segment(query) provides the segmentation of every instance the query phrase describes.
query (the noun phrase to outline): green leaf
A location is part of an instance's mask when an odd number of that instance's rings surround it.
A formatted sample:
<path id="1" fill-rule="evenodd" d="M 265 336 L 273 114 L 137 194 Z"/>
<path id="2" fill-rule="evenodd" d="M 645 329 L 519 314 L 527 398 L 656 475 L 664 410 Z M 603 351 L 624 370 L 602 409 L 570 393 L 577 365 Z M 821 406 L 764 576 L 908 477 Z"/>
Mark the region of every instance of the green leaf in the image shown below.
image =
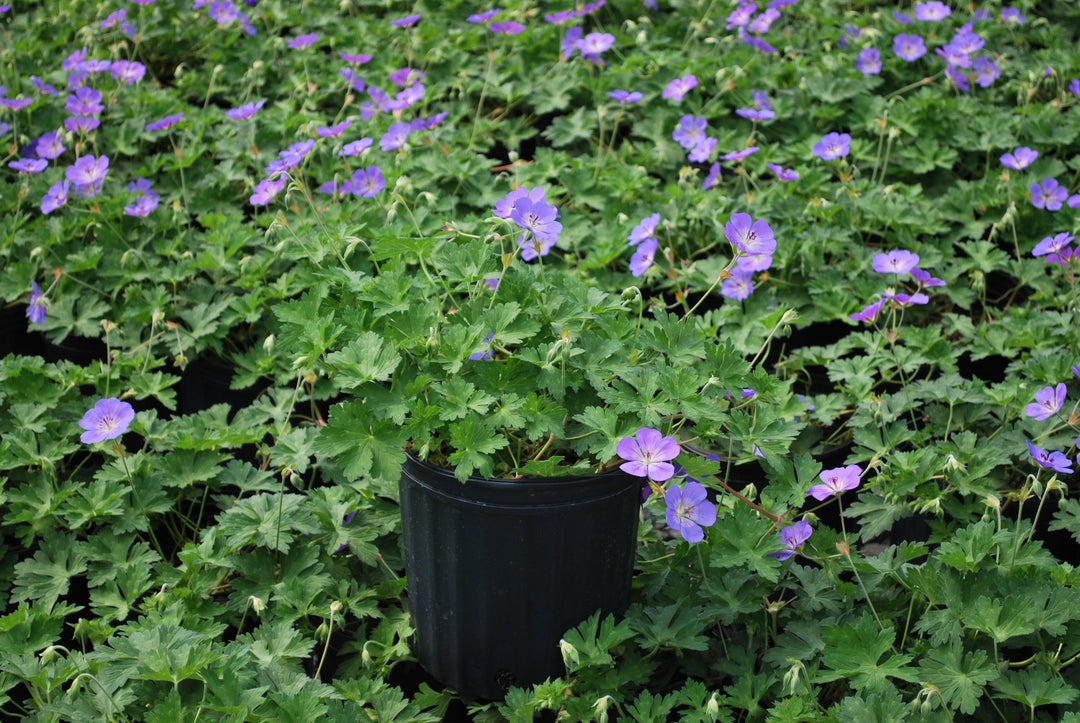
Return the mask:
<path id="1" fill-rule="evenodd" d="M 455 475 L 459 481 L 464 482 L 475 471 L 481 476 L 487 477 L 493 473 L 494 461 L 490 455 L 508 445 L 507 439 L 487 426 L 481 418 L 472 415 L 450 426 L 450 442 L 454 450 L 447 459 L 455 468 Z"/>
<path id="2" fill-rule="evenodd" d="M 219 531 L 224 534 L 231 549 L 238 550 L 250 544 L 284 552 L 288 551 L 296 533 L 310 533 L 318 531 L 311 515 L 304 507 L 305 496 L 293 494 L 270 494 L 260 493 L 240 500 L 219 517 Z"/>
<path id="3" fill-rule="evenodd" d="M 910 709 L 904 703 L 897 689 L 891 684 L 887 684 L 883 690 L 859 696 L 848 696 L 841 703 L 836 711 L 836 718 L 839 723 L 901 723 L 909 719 Z"/>
<path id="4" fill-rule="evenodd" d="M 314 640 L 306 638 L 288 622 L 278 622 L 271 624 L 263 624 L 252 633 L 238 636 L 237 641 L 248 646 L 248 650 L 260 666 L 281 662 L 290 658 L 296 659 L 308 656 L 315 645 Z"/>
<path id="5" fill-rule="evenodd" d="M 997 667 L 989 661 L 985 650 L 974 650 L 966 654 L 959 641 L 945 647 L 932 647 L 928 652 L 927 657 L 919 663 L 920 679 L 938 689 L 943 702 L 953 709 L 969 715 L 975 711 L 986 684 L 998 678 L 999 674 Z"/>
<path id="6" fill-rule="evenodd" d="M 631 628 L 639 634 L 638 646 L 650 654 L 662 649 L 689 650 L 703 651 L 708 649 L 708 639 L 702 634 L 709 623 L 701 614 L 701 610 L 696 607 L 680 607 L 678 603 L 666 606 L 643 608 L 638 616 L 629 616 Z"/>
<path id="7" fill-rule="evenodd" d="M 954 568 L 963 572 L 970 572 L 980 569 L 982 561 L 993 552 L 995 548 L 1010 537 L 1012 533 L 1006 530 L 996 531 L 994 525 L 988 521 L 982 521 L 957 530 L 952 539 L 942 543 L 936 554 L 942 561 Z"/>
<path id="8" fill-rule="evenodd" d="M 314 447 L 317 452 L 336 457 L 348 477 L 355 479 L 370 475 L 380 480 L 396 483 L 400 475 L 400 467 L 404 460 L 403 446 L 406 441 L 406 433 L 391 419 L 375 417 L 375 411 L 361 401 L 353 400 L 332 408 L 327 426 L 321 430 Z"/>
<path id="9" fill-rule="evenodd" d="M 894 627 L 889 626 L 880 630 L 872 617 L 864 611 L 856 625 L 826 625 L 823 630 L 825 648 L 822 658 L 823 665 L 831 670 L 818 672 L 815 682 L 826 682 L 845 678 L 853 688 L 870 692 L 880 692 L 887 689 L 890 677 L 910 682 L 917 680 L 916 670 L 908 665 L 913 656 L 905 654 L 893 654 L 882 662 L 881 657 L 892 650 L 895 639 Z"/>
<path id="10" fill-rule="evenodd" d="M 72 534 L 56 533 L 44 538 L 34 556 L 15 565 L 15 580 L 11 597 L 12 603 L 27 600 L 39 601 L 47 606 L 53 605 L 60 596 L 67 593 L 71 578 L 86 572 L 86 559 L 82 549 L 83 543 L 78 542 Z"/>
<path id="11" fill-rule="evenodd" d="M 1038 706 L 1055 704 L 1064 705 L 1073 701 L 1078 695 L 1077 689 L 1064 682 L 1060 677 L 1051 675 L 1050 672 L 1041 667 L 1033 667 L 1011 672 L 993 681 L 992 686 L 999 692 L 994 697 L 1014 700 L 1033 709 Z"/>
<path id="12" fill-rule="evenodd" d="M 386 381 L 396 369 L 402 358 L 392 347 L 383 347 L 384 340 L 379 334 L 369 331 L 362 334 L 339 351 L 327 355 L 327 362 L 335 368 L 334 381 L 343 389 L 351 389 L 371 381 Z"/>
<path id="13" fill-rule="evenodd" d="M 482 415 L 486 413 L 490 407 L 496 401 L 494 397 L 482 390 L 478 390 L 474 384 L 465 381 L 460 377 L 453 377 L 447 381 L 433 385 L 433 390 L 440 394 L 443 398 L 440 404 L 440 418 L 446 421 L 451 421 L 461 419 L 471 412 Z"/>
<path id="14" fill-rule="evenodd" d="M 1025 597 L 1009 595 L 1002 598 L 990 598 L 986 596 L 979 596 L 965 612 L 962 619 L 965 627 L 989 634 L 998 644 L 1012 638 L 1033 632 L 1031 601 Z"/>
<path id="15" fill-rule="evenodd" d="M 577 627 L 566 632 L 563 641 L 571 647 L 563 649 L 563 658 L 569 673 L 587 667 L 612 665 L 614 661 L 612 653 L 620 644 L 633 637 L 633 631 L 628 620 L 624 619 L 616 624 L 614 616 L 609 614 L 600 622 L 599 610 Z"/>

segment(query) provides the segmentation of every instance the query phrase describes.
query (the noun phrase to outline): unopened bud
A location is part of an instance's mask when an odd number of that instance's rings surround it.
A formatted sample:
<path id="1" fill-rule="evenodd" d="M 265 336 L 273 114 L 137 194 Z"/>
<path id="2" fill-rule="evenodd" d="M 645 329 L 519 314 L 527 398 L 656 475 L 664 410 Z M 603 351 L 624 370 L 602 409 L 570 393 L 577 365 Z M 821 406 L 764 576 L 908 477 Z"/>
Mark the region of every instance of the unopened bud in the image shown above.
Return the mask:
<path id="1" fill-rule="evenodd" d="M 261 614 L 266 608 L 266 603 L 260 598 L 256 596 L 252 595 L 249 598 L 249 602 L 256 614 Z"/>
<path id="2" fill-rule="evenodd" d="M 560 639 L 559 644 L 560 650 L 565 666 L 569 668 L 576 666 L 580 660 L 579 653 L 573 645 L 564 639 Z"/>

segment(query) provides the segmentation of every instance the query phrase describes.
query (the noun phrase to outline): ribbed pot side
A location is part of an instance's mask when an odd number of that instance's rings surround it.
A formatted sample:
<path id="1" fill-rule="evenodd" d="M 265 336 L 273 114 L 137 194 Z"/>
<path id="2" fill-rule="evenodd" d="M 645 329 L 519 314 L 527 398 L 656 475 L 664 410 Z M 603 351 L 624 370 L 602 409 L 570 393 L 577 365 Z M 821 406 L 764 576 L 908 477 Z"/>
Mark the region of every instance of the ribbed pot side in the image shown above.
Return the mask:
<path id="1" fill-rule="evenodd" d="M 403 468 L 400 484 L 409 607 L 417 633 L 418 657 L 422 666 L 442 683 L 473 697 L 501 700 L 510 685 L 527 686 L 564 673 L 558 642 L 566 631 L 598 610 L 620 616 L 628 606 L 634 560 L 642 480 L 616 470 L 598 475 L 528 480 L 470 478 L 465 484 L 458 482 L 452 472 L 409 458 Z"/>

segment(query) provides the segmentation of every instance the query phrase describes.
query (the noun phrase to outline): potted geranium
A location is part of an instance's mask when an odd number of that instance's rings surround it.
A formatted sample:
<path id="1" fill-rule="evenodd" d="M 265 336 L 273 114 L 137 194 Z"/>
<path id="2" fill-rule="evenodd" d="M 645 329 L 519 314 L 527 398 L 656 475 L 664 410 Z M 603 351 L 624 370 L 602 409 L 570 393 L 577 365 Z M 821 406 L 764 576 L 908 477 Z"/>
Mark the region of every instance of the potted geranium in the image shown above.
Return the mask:
<path id="1" fill-rule="evenodd" d="M 374 274 L 333 270 L 323 285 L 278 310 L 283 326 L 277 342 L 293 351 L 297 366 L 313 378 L 329 380 L 347 399 L 332 408 L 315 448 L 338 462 L 349 476 L 390 497 L 400 495 L 411 613 L 418 629 L 419 659 L 439 680 L 479 697 L 501 697 L 508 685 L 534 683 L 562 671 L 557 643 L 562 632 L 597 610 L 619 614 L 628 604 L 639 508 L 645 481 L 668 481 L 680 448 L 674 436 L 716 435 L 741 400 L 726 390 L 744 388 L 749 366 L 688 313 L 682 317 L 648 309 L 636 287 L 617 294 L 605 291 L 549 254 L 562 227 L 542 188 L 519 187 L 500 201 L 487 221 L 445 225 L 439 233 L 424 237 L 384 236 L 369 245 Z"/>

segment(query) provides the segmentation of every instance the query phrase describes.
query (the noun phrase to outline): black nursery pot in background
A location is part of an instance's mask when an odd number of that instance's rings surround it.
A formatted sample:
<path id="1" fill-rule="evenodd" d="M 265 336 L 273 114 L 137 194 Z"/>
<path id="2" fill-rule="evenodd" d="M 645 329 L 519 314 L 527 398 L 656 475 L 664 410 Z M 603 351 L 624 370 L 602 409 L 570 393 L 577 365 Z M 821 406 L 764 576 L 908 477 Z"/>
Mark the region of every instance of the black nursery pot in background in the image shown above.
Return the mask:
<path id="1" fill-rule="evenodd" d="M 635 553 L 641 480 L 618 471 L 588 476 L 525 480 L 470 478 L 462 485 L 451 472 L 409 457 L 403 466 L 400 487 L 409 606 L 417 632 L 419 663 L 441 682 L 477 699 L 502 699 L 510 685 L 527 686 L 564 673 L 558 642 L 565 632 L 598 610 L 620 616 L 628 606 Z"/>

